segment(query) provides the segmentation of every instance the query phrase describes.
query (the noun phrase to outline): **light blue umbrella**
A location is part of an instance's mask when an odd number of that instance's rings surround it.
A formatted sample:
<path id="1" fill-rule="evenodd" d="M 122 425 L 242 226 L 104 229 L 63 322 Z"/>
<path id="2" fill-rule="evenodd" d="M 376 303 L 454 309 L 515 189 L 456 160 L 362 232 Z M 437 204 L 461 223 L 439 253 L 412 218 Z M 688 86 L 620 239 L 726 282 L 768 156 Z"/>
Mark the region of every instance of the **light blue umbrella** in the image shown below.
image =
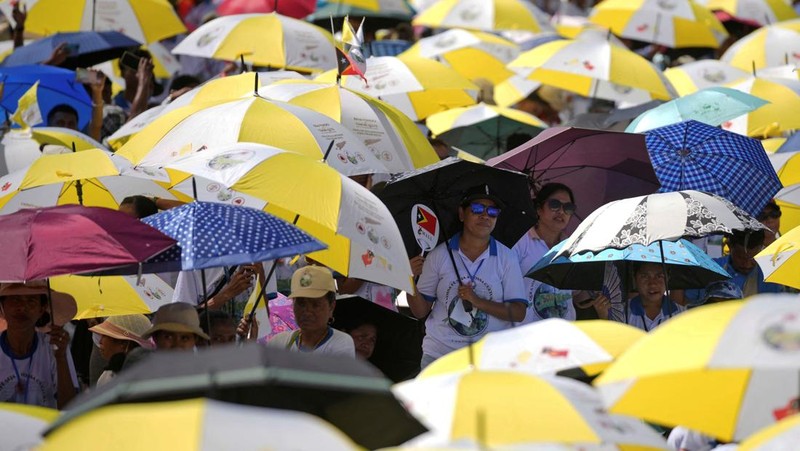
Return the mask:
<path id="1" fill-rule="evenodd" d="M 713 126 L 717 126 L 727 121 L 748 113 L 770 102 L 734 89 L 723 87 L 710 87 L 670 101 L 647 111 L 640 115 L 626 128 L 625 132 L 639 133 L 656 128 L 689 120 L 695 120 Z"/>

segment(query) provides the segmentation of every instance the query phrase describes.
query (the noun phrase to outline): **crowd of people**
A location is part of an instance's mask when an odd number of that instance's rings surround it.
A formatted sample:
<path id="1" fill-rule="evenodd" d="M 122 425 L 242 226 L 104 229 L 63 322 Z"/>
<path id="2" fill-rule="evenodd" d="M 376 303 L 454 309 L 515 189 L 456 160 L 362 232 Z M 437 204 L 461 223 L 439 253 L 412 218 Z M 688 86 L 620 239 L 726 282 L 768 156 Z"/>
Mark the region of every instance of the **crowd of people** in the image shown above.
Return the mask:
<path id="1" fill-rule="evenodd" d="M 0 401 L 64 409 L 78 392 L 106 384 L 153 352 L 188 351 L 208 346 L 233 346 L 249 341 L 293 352 L 331 355 L 370 360 L 385 331 L 367 320 L 351 321 L 342 331 L 333 327 L 337 299 L 354 294 L 398 314 L 418 319 L 424 332 L 419 367 L 405 377 L 410 377 L 444 355 L 470 345 L 487 334 L 551 318 L 573 321 L 596 319 L 622 322 L 647 332 L 694 307 L 748 297 L 760 293 L 797 292 L 791 288 L 764 281 L 764 274 L 753 257 L 779 237 L 781 210 L 774 200 L 767 202 L 758 218 L 767 230 L 735 232 L 725 236 L 722 254 L 714 259 L 731 277 L 727 280 L 683 290 L 668 289 L 668 273 L 660 263 L 633 264 L 625 300 L 614 300 L 608 293 L 555 287 L 526 275 L 546 253 L 567 238 L 580 200 L 565 183 L 545 183 L 531 194 L 538 220 L 513 246 L 505 246 L 492 236 L 507 203 L 488 184 L 479 183 L 463 192 L 456 213 L 460 224 L 459 232 L 438 245 L 428 254 L 408 256 L 415 280 L 415 291 L 406 293 L 378 283 L 343 276 L 305 256 L 277 261 L 275 276 L 266 280 L 268 261 L 206 271 L 162 275 L 174 288 L 173 300 L 149 315 L 138 314 L 69 321 L 75 313 L 75 298 L 51 289 L 44 281 L 0 284 L 0 312 L 7 326 L 0 336 Z M 148 108 L 173 101 L 211 77 L 227 76 L 243 69 L 236 62 L 216 63 L 185 56 L 180 62 L 184 69 L 171 80 L 156 80 L 151 54 L 140 49 L 133 52 L 139 59 L 138 67 L 118 66 L 126 87 L 113 97 L 111 78 L 92 68 L 92 81 L 85 86 L 93 101 L 93 115 L 84 132 L 101 142 Z M 544 86 L 529 93 L 514 106 L 552 125 L 567 124 L 581 112 L 608 107 L 607 102 L 595 101 Z M 282 292 L 292 300 L 295 328 L 269 336 L 258 331 L 270 328 L 268 324 L 259 324 L 245 306 L 259 280 L 268 293 Z M 718 49 L 677 50 L 627 41 L 635 51 L 667 67 L 674 61 L 712 57 L 755 28 L 753 24 L 732 20 L 724 22 L 732 37 Z M 118 209 L 139 219 L 179 206 L 182 202 L 136 195 L 123 200 Z M 78 111 L 65 103 L 50 110 L 44 124 L 78 130 Z M 579 1 L 563 2 L 537 1 L 538 6 L 551 13 L 566 7 L 571 15 L 586 15 L 591 2 Z M 181 2 L 192 18 L 213 19 L 212 1 Z M 418 35 L 406 23 L 376 35 L 411 44 Z M 26 11 L 15 8 L 14 46 L 23 46 Z M 446 141 L 430 136 L 432 147 L 442 160 L 456 153 Z M 383 179 L 378 174 L 351 177 L 367 189 L 379 190 Z M 66 60 L 65 46 L 59 46 L 45 64 L 58 65 Z M 507 139 L 507 150 L 525 142 L 530 136 Z M 706 448 L 685 445 L 676 437 L 676 450 L 695 451 Z M 622 302 L 622 315 L 612 313 L 614 302 Z M 480 100 L 491 104 L 491 88 Z M 375 33 L 369 32 L 366 40 L 375 39 Z M 175 46 L 180 37 L 168 41 Z"/>

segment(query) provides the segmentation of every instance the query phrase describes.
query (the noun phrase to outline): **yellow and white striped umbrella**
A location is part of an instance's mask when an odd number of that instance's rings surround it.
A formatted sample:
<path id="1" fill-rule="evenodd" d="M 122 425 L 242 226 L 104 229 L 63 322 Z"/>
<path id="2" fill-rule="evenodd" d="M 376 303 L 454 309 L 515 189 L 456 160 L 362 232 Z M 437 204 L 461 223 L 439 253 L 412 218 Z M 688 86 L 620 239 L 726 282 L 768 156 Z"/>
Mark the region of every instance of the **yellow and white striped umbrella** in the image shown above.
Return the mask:
<path id="1" fill-rule="evenodd" d="M 220 17 L 204 24 L 191 33 L 172 50 L 175 55 L 188 55 L 222 60 L 237 61 L 242 58 L 247 62 L 260 66 L 310 72 L 329 70 L 337 67 L 333 37 L 328 31 L 310 23 L 276 14 L 245 14 Z"/>
<path id="2" fill-rule="evenodd" d="M 60 276 L 51 278 L 50 283 L 54 290 L 70 294 L 75 298 L 78 308 L 74 319 L 81 319 L 136 314 L 147 314 L 155 312 L 160 306 L 172 302 L 173 288 L 156 274 L 144 274 L 140 276 L 108 276 L 94 277 L 71 275 Z"/>
<path id="3" fill-rule="evenodd" d="M 414 123 L 404 114 L 387 103 L 332 83 L 302 80 L 283 80 L 258 89 L 258 94 L 264 98 L 286 102 L 315 110 L 335 120 L 361 139 L 379 161 L 392 173 L 397 173 L 411 171 L 440 161 L 426 137 Z"/>
<path id="4" fill-rule="evenodd" d="M 103 145 L 83 133 L 70 129 L 55 127 L 36 127 L 23 130 L 15 129 L 6 133 L 0 142 L 0 176 L 22 169 L 31 164 L 44 153 L 49 154 L 71 152 L 74 144 L 75 150 L 80 151 L 90 149 L 106 149 Z"/>
<path id="5" fill-rule="evenodd" d="M 402 54 L 406 55 L 432 59 L 448 65 L 465 77 L 473 81 L 480 79 L 486 79 L 496 84 L 510 77 L 514 73 L 504 66 L 520 54 L 519 47 L 510 41 L 489 33 L 459 29 L 452 29 L 420 40 Z"/>
<path id="6" fill-rule="evenodd" d="M 800 388 L 798 384 L 800 337 L 800 305 L 797 295 L 782 294 L 761 294 L 744 301 L 732 301 L 700 307 L 678 316 L 644 337 L 601 374 L 594 382 L 599 389 L 610 412 L 638 417 L 650 422 L 671 426 L 681 425 L 725 441 L 740 440 L 796 411 Z"/>
<path id="7" fill-rule="evenodd" d="M 156 119 L 129 140 L 117 153 L 137 165 L 159 167 L 182 156 L 205 149 L 241 142 L 250 142 L 270 145 L 282 149 L 301 153 L 317 160 L 327 157 L 326 163 L 346 175 L 390 172 L 365 145 L 363 141 L 333 119 L 310 109 L 282 102 L 268 100 L 258 96 L 250 96 L 236 100 L 209 102 L 177 108 Z"/>
<path id="8" fill-rule="evenodd" d="M 721 124 L 724 129 L 747 136 L 763 138 L 773 136 L 778 136 L 785 132 L 800 129 L 800 117 L 797 113 L 800 109 L 800 80 L 793 80 L 781 78 L 755 77 L 751 76 L 741 81 L 728 84 L 727 86 L 771 102 L 752 112 Z"/>
<path id="9" fill-rule="evenodd" d="M 410 446 L 425 447 L 449 446 L 477 449 L 537 449 L 536 446 L 568 446 L 582 449 L 627 450 L 654 450 L 667 449 L 665 441 L 655 431 L 636 419 L 619 415 L 610 415 L 603 410 L 600 397 L 592 388 L 580 382 L 560 377 L 542 377 L 512 372 L 490 371 L 472 371 L 466 373 L 436 376 L 396 384 L 391 390 L 430 431 L 406 443 Z"/>
<path id="10" fill-rule="evenodd" d="M 282 79 L 305 79 L 299 73 L 292 71 L 270 71 L 268 72 L 251 72 L 212 79 L 198 86 L 182 95 L 167 105 L 160 105 L 147 110 L 125 123 L 113 134 L 107 138 L 108 142 L 112 149 L 118 150 L 122 146 L 134 135 L 156 119 L 175 109 L 192 104 L 199 104 L 207 102 L 234 100 L 255 92 L 256 84 L 261 87 Z"/>
<path id="11" fill-rule="evenodd" d="M 426 120 L 426 124 L 433 134 L 450 145 L 466 151 L 484 160 L 501 154 L 508 150 L 507 141 L 510 136 L 516 134 L 526 134 L 532 138 L 548 127 L 546 123 L 531 114 L 515 109 L 481 103 L 472 106 L 456 108 L 429 116 Z"/>
<path id="12" fill-rule="evenodd" d="M 797 14 L 792 7 L 790 2 L 783 0 L 698 0 L 698 3 L 702 4 L 712 11 L 724 11 L 739 20 L 762 26 L 772 24 L 797 17 Z"/>
<path id="13" fill-rule="evenodd" d="M 537 89 L 542 86 L 541 82 L 530 80 L 520 75 L 514 75 L 496 85 L 494 89 L 494 98 L 496 105 L 503 107 L 512 107 L 527 97 Z"/>
<path id="14" fill-rule="evenodd" d="M 757 69 L 786 65 L 800 65 L 800 19 L 793 19 L 759 28 L 731 45 L 722 56 L 721 60 L 746 71 L 751 71 L 753 67 Z"/>
<path id="15" fill-rule="evenodd" d="M 398 109 L 414 121 L 420 121 L 432 114 L 453 108 L 475 104 L 479 88 L 454 70 L 440 63 L 425 58 L 406 56 L 396 57 L 371 57 L 367 59 L 366 83 L 357 76 L 344 76 L 341 81 L 342 86 L 384 101 Z M 335 82 L 337 75 L 334 69 L 315 78 L 319 81 Z"/>
<path id="16" fill-rule="evenodd" d="M 795 414 L 771 426 L 765 428 L 752 435 L 738 445 L 737 451 L 779 451 L 783 450 L 788 451 L 796 448 L 800 440 L 800 415 Z"/>
<path id="17" fill-rule="evenodd" d="M 58 416 L 58 410 L 30 405 L 1 402 L 0 407 L 0 433 L 3 437 L 3 448 L 11 450 L 33 449 L 43 442 L 42 434 L 50 423 Z"/>
<path id="18" fill-rule="evenodd" d="M 664 74 L 681 97 L 709 87 L 720 86 L 746 79 L 751 73 L 732 66 L 727 63 L 716 60 L 700 60 L 665 69 Z"/>
<path id="19" fill-rule="evenodd" d="M 662 45 L 672 48 L 697 47 L 718 47 L 727 38 L 728 34 L 724 27 L 711 11 L 691 0 L 604 0 L 593 7 L 589 21 L 605 27 L 619 36 L 630 39 Z"/>
<path id="20" fill-rule="evenodd" d="M 418 377 L 425 378 L 467 371 L 473 368 L 481 370 L 504 370 L 536 375 L 553 374 L 561 371 L 581 369 L 588 376 L 596 375 L 646 334 L 642 330 L 617 322 L 600 320 L 572 322 L 560 319 L 548 319 L 504 331 L 489 333 L 469 348 L 463 348 L 439 358 L 423 370 Z"/>
<path id="21" fill-rule="evenodd" d="M 523 0 L 441 0 L 419 13 L 413 20 L 411 24 L 436 28 L 461 28 L 471 30 L 493 31 L 512 30 L 524 30 L 536 33 L 553 30 L 549 23 L 549 16 L 530 2 Z"/>
<path id="22" fill-rule="evenodd" d="M 516 69 L 525 69 L 527 78 L 586 96 L 637 104 L 655 99 L 670 100 L 676 96 L 674 90 L 658 68 L 642 57 L 631 51 L 605 41 L 563 40 L 549 42 L 526 52 L 510 63 L 509 67 Z"/>
<path id="23" fill-rule="evenodd" d="M 14 26 L 12 12 L 14 3 L 20 3 L 20 8 L 28 10 L 25 25 L 26 31 L 40 35 L 48 35 L 59 32 L 88 31 L 118 31 L 142 43 L 152 43 L 185 32 L 185 27 L 168 0 L 0 0 L 0 10 Z"/>
<path id="24" fill-rule="evenodd" d="M 309 257 L 344 275 L 387 285 L 406 291 L 413 290 L 411 269 L 397 224 L 385 205 L 370 191 L 328 166 L 300 154 L 253 143 L 239 143 L 232 145 L 206 149 L 167 164 L 164 168 L 194 175 L 198 200 L 229 203 L 261 209 L 291 222 L 329 246 L 327 250 L 310 253 Z M 177 180 L 174 188 L 190 195 L 194 191 L 191 177 Z"/>
<path id="25" fill-rule="evenodd" d="M 758 254 L 755 258 L 764 274 L 765 280 L 769 282 L 776 283 L 800 289 L 800 253 L 800 227 L 796 227 L 781 236 Z M 796 189 L 797 193 L 795 196 L 800 202 L 800 186 Z"/>

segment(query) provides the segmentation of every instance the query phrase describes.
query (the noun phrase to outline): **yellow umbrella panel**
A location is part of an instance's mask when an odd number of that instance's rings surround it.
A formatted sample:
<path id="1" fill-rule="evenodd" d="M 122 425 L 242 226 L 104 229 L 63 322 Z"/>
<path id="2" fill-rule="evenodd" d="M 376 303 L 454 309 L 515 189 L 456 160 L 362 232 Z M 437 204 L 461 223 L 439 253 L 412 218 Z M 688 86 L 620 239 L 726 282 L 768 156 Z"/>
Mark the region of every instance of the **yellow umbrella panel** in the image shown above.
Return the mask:
<path id="1" fill-rule="evenodd" d="M 412 290 L 410 266 L 396 222 L 384 204 L 372 193 L 330 167 L 299 154 L 253 143 L 239 143 L 229 146 L 204 150 L 168 164 L 166 168 L 181 171 L 208 182 L 198 183 L 198 200 L 216 200 L 203 197 L 227 189 L 231 190 L 226 202 L 239 193 L 266 202 L 264 210 L 291 222 L 328 245 L 328 249 L 308 256 L 342 274 L 387 285 L 407 291 Z M 176 179 L 184 187 L 191 189 L 191 184 Z"/>
<path id="2" fill-rule="evenodd" d="M 728 84 L 727 86 L 771 102 L 747 114 L 723 123 L 721 128 L 741 134 L 753 137 L 764 138 L 781 135 L 782 133 L 800 129 L 800 115 L 795 113 L 800 110 L 800 81 L 780 78 L 755 77 L 751 76 L 739 82 Z"/>
<path id="3" fill-rule="evenodd" d="M 158 276 L 154 274 L 144 274 L 140 276 L 110 276 L 94 277 L 71 275 L 54 277 L 49 280 L 54 290 L 67 293 L 74 297 L 78 307 L 78 311 L 74 319 L 81 319 L 136 314 L 147 314 L 155 312 L 161 306 L 172 301 L 173 290 L 171 286 Z"/>
<path id="4" fill-rule="evenodd" d="M 798 370 L 796 329 L 800 328 L 800 306 L 795 295 L 763 294 L 752 297 L 747 301 L 732 301 L 699 307 L 678 316 L 644 337 L 607 368 L 593 384 L 599 389 L 610 412 L 638 417 L 647 421 L 668 426 L 680 425 L 726 441 L 740 440 L 785 416 L 798 397 Z"/>
<path id="5" fill-rule="evenodd" d="M 720 59 L 725 62 L 746 71 L 751 71 L 753 67 L 759 69 L 791 64 L 796 65 L 800 64 L 800 19 L 794 19 L 768 25 L 758 29 L 737 41 L 727 49 Z"/>
<path id="6" fill-rule="evenodd" d="M 413 25 L 420 25 L 432 28 L 461 28 L 469 30 L 495 31 L 508 30 L 522 30 L 538 33 L 553 30 L 549 23 L 549 16 L 531 3 L 524 0 L 441 0 L 417 15 L 412 22 Z"/>
<path id="7" fill-rule="evenodd" d="M 780 237 L 757 255 L 755 258 L 762 270 L 766 281 L 793 287 L 800 290 L 800 253 L 800 227 L 795 227 Z"/>
<path id="8" fill-rule="evenodd" d="M 728 35 L 724 27 L 711 11 L 691 0 L 675 0 L 667 2 L 662 0 L 604 0 L 596 5 L 592 10 L 590 21 L 609 29 L 617 35 L 626 38 L 663 45 L 672 48 L 697 47 L 706 47 L 717 48 Z"/>

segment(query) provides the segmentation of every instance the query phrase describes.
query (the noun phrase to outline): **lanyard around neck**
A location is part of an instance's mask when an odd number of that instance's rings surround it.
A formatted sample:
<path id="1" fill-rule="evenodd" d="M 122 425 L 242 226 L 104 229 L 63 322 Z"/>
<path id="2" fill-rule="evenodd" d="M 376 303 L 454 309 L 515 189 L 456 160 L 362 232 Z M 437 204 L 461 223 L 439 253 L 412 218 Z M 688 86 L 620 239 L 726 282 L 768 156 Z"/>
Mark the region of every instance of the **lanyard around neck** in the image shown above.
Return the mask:
<path id="1" fill-rule="evenodd" d="M 33 359 L 33 355 L 37 349 L 38 343 L 38 336 L 34 333 L 33 339 L 30 352 L 22 356 L 19 356 L 19 360 L 23 360 L 27 358 L 29 360 L 27 372 L 24 385 L 16 363 L 17 357 L 12 351 L 8 342 L 7 332 L 4 332 L 0 337 L 0 347 L 2 347 L 2 351 L 10 358 L 17 381 L 16 393 L 23 395 L 22 404 L 27 404 L 27 397 Z"/>

